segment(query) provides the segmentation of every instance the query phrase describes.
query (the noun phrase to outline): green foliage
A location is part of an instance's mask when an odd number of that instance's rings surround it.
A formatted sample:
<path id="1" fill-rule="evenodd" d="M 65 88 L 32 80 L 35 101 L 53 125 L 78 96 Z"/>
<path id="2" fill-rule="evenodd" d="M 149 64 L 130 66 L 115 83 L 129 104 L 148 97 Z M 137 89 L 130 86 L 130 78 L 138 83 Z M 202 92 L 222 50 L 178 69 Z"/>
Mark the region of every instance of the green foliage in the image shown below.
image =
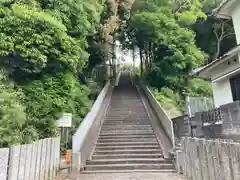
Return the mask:
<path id="1" fill-rule="evenodd" d="M 197 78 L 193 78 L 195 79 L 191 79 L 189 83 L 188 90 L 189 88 L 188 95 L 189 96 L 198 97 L 196 96 L 203 97 L 211 97 L 212 95 L 212 87 L 211 82 Z"/>
<path id="2" fill-rule="evenodd" d="M 91 92 L 91 89 L 84 85 L 80 85 L 77 79 L 73 74 L 69 72 L 68 73 L 60 73 L 54 76 L 48 76 L 44 77 L 40 80 L 33 81 L 32 83 L 28 85 L 23 87 L 24 92 L 26 96 L 25 102 L 27 109 L 26 111 L 30 118 L 39 120 L 36 124 L 39 130 L 40 128 L 43 136 L 56 134 L 56 128 L 54 128 L 53 122 L 61 116 L 64 112 L 73 113 L 73 131 L 77 128 L 80 123 L 81 119 L 88 113 L 92 104 L 92 100 L 90 98 L 90 93 L 98 93 L 97 91 Z M 47 134 L 45 131 L 45 125 L 41 123 L 46 123 L 46 121 L 48 125 L 52 124 L 52 127 L 49 127 Z"/>
<path id="3" fill-rule="evenodd" d="M 84 85 L 79 82 L 78 77 L 78 72 L 82 72 L 87 64 L 92 64 L 88 62 L 89 55 L 93 57 L 94 50 L 89 50 L 89 39 L 95 35 L 99 29 L 99 24 L 104 6 L 105 0 L 72 0 L 68 1 L 22 0 L 6 5 L 12 1 L 5 0 L 1 0 L 5 5 L 0 5 L 0 69 L 6 69 L 8 76 L 13 80 L 14 88 L 4 82 L 0 82 L 1 90 L 0 94 L 1 98 L 1 105 L 0 136 L 1 134 L 0 146 L 5 146 L 22 143 L 27 143 L 42 138 L 59 135 L 56 125 L 56 119 L 60 117 L 64 112 L 73 113 L 73 127 L 70 132 L 73 133 L 89 110 L 100 89 L 98 85 L 92 81 Z"/>
<path id="4" fill-rule="evenodd" d="M 97 97 L 97 96 L 101 90 L 101 86 L 92 79 L 88 81 L 88 86 L 91 91 L 90 92 L 89 97 L 91 100 L 95 100 Z"/>
<path id="5" fill-rule="evenodd" d="M 124 63 L 126 64 L 121 64 L 121 70 L 126 71 L 131 71 L 133 69 L 133 65 L 132 64 L 128 64 Z"/>
<path id="6" fill-rule="evenodd" d="M 222 1 L 223 0 L 202 0 L 202 8 L 204 12 L 208 15 L 207 19 L 204 20 L 200 19 L 194 24 L 193 24 L 191 28 L 196 34 L 196 45 L 203 51 L 208 54 L 209 58 L 208 59 L 207 58 L 205 63 L 209 63 L 224 54 L 232 48 L 237 45 L 234 31 L 233 24 L 231 20 L 225 20 L 217 18 L 212 15 L 212 11 L 219 6 Z"/>
<path id="7" fill-rule="evenodd" d="M 150 0 L 146 1 L 142 0 L 137 0 L 133 5 L 130 18 L 124 31 L 121 35 L 120 40 L 123 42 L 124 46 L 129 48 L 138 47 L 140 52 L 140 56 L 141 64 L 140 68 L 145 77 L 146 82 L 151 86 L 155 88 L 153 91 L 156 97 L 170 114 L 174 116 L 179 115 L 185 110 L 185 98 L 187 95 L 194 96 L 211 96 L 211 87 L 210 83 L 199 79 L 193 79 L 188 75 L 193 69 L 202 65 L 205 63 L 204 61 L 208 55 L 201 51 L 203 48 L 198 48 L 195 40 L 199 38 L 201 41 L 201 37 L 196 35 L 193 28 L 198 22 L 204 22 L 208 20 L 207 16 L 203 10 L 206 6 L 206 1 L 198 0 Z M 201 30 L 205 30 L 203 26 Z M 208 49 L 207 45 L 204 49 Z"/>
<path id="8" fill-rule="evenodd" d="M 181 100 L 179 94 L 175 93 L 174 92 L 174 91 L 169 88 L 163 88 L 159 91 L 156 89 L 152 89 L 153 94 L 158 101 L 159 101 L 161 105 L 168 115 L 172 118 L 183 115 L 182 114 L 182 110 L 179 104 Z"/>
<path id="9" fill-rule="evenodd" d="M 88 58 L 81 48 L 80 42 L 75 40 L 67 35 L 65 26 L 55 18 L 46 12 L 42 12 L 35 8 L 31 8 L 24 5 L 14 5 L 12 10 L 2 8 L 2 14 L 3 18 L 0 22 L 1 33 L 0 34 L 2 40 L 0 55 L 11 58 L 14 63 L 5 62 L 12 70 L 19 68 L 21 71 L 31 73 L 41 73 L 51 62 L 55 61 L 56 68 L 60 68 L 63 64 L 69 68 L 75 70 L 84 66 L 83 60 Z M 84 56 L 79 56 L 80 53 Z"/>
<path id="10" fill-rule="evenodd" d="M 25 112 L 25 108 L 22 104 L 21 101 L 23 97 L 24 99 L 24 94 L 18 89 L 16 90 L 11 82 L 10 83 L 8 79 L 6 76 L 5 72 L 1 71 L 0 76 L 0 114 L 1 119 L 0 122 L 0 147 L 7 147 L 10 145 L 15 144 L 19 144 L 23 142 L 29 142 L 29 138 L 27 135 L 27 130 L 24 128 L 27 122 L 27 116 Z M 30 140 L 34 139 L 33 135 Z M 34 133 L 35 137 L 38 135 Z"/>
<path id="11" fill-rule="evenodd" d="M 168 87 L 164 87 L 159 90 L 155 89 L 157 88 L 152 88 L 152 91 L 156 99 L 158 100 L 169 115 L 172 118 L 183 115 L 187 110 L 185 100 L 186 96 L 195 97 L 211 97 L 212 95 L 212 90 L 211 83 L 202 79 L 194 78 L 190 80 L 188 85 L 183 92 L 179 93 L 174 90 L 176 89 L 172 89 Z"/>
<path id="12" fill-rule="evenodd" d="M 188 83 L 187 77 L 189 72 L 194 68 L 204 63 L 204 55 L 196 46 L 194 32 L 187 28 L 179 19 L 180 14 L 187 13 L 191 13 L 195 20 L 198 18 L 203 18 L 203 12 L 201 12 L 200 5 L 188 4 L 187 7 L 179 9 L 174 13 L 174 4 L 164 4 L 157 1 L 150 1 L 149 5 L 151 8 L 146 10 L 146 4 L 143 11 L 135 9 L 133 4 L 133 12 L 128 27 L 128 31 L 126 32 L 130 41 L 134 46 L 138 46 L 144 55 L 142 59 L 143 63 L 145 63 L 145 68 L 148 82 L 153 86 L 159 88 L 170 85 L 177 85 L 179 81 L 183 84 L 175 90 L 180 92 L 184 86 Z M 139 6 L 140 1 L 136 1 L 136 6 Z M 200 13 L 193 13 L 197 11 Z"/>
<path id="13" fill-rule="evenodd" d="M 159 101 L 165 102 L 167 108 L 171 104 L 178 107 L 175 112 L 181 111 L 183 106 L 183 100 L 186 95 L 203 95 L 211 93 L 210 84 L 198 79 L 190 79 L 188 75 L 192 69 L 204 63 L 205 54 L 195 45 L 195 38 L 198 44 L 203 44 L 204 48 L 200 46 L 202 50 L 209 54 L 205 45 L 199 38 L 202 31 L 194 29 L 198 22 L 205 22 L 206 16 L 202 10 L 207 7 L 216 5 L 213 1 L 209 2 L 201 0 L 123 0 L 119 1 L 105 0 L 58 0 L 19 0 L 10 5 L 0 7 L 0 68 L 5 70 L 13 83 L 9 83 L 5 75 L 0 78 L 0 98 L 1 104 L 0 111 L 1 115 L 0 128 L 0 146 L 8 146 L 13 144 L 26 143 L 42 138 L 58 135 L 58 129 L 55 122 L 64 112 L 73 113 L 73 126 L 70 133 L 73 134 L 89 110 L 101 87 L 91 79 L 85 84 L 81 84 L 78 79 L 78 72 L 83 72 L 91 75 L 97 64 L 103 64 L 113 56 L 112 48 L 108 43 L 117 36 L 125 47 L 138 47 L 140 51 L 141 63 L 141 71 L 145 68 L 144 74 L 149 84 L 155 87 L 154 93 Z M 0 0 L 6 4 L 10 0 Z M 210 22 L 211 32 L 213 26 Z M 210 32 L 206 30 L 209 36 Z"/>
<path id="14" fill-rule="evenodd" d="M 27 113 L 32 115 L 32 116 L 40 119 L 45 117 L 49 115 L 53 119 L 57 119 L 63 112 L 75 113 L 76 108 L 77 108 L 75 103 L 80 103 L 79 106 L 82 106 L 87 99 L 90 92 L 88 88 L 83 85 L 79 85 L 76 78 L 72 73 L 68 73 L 64 72 L 65 73 L 60 73 L 54 76 L 46 76 L 38 80 L 34 81 L 28 85 L 23 87 L 25 93 L 27 97 L 26 102 L 28 105 Z M 81 94 L 83 90 L 86 95 Z M 79 99 L 75 99 L 79 97 L 79 96 L 83 96 Z M 83 110 L 78 109 L 82 112 Z M 83 108 L 87 106 L 86 104 Z"/>

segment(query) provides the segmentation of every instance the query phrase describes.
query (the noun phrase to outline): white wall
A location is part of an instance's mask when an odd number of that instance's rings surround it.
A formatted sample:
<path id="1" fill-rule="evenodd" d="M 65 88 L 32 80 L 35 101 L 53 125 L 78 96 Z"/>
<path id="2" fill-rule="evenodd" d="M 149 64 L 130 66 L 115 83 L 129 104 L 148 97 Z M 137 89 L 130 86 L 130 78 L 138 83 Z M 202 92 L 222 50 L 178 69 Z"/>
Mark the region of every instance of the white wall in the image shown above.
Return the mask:
<path id="1" fill-rule="evenodd" d="M 226 77 L 226 78 L 212 83 L 213 92 L 215 105 L 217 107 L 221 105 L 233 102 L 232 94 L 231 89 L 229 78 L 235 74 L 231 74 L 233 75 Z M 212 80 L 216 80 L 215 79 L 227 74 L 239 68 L 240 68 L 240 66 L 239 62 L 240 58 L 236 61 L 231 60 L 231 61 L 227 61 L 221 64 L 214 68 L 210 71 L 211 76 L 210 74 Z M 237 44 L 240 44 L 240 3 L 237 3 L 237 4 L 232 11 L 232 13 L 231 13 L 235 31 Z"/>
<path id="2" fill-rule="evenodd" d="M 234 25 L 235 32 L 237 41 L 237 44 L 240 44 L 240 3 L 238 3 L 232 13 L 232 18 Z"/>
<path id="3" fill-rule="evenodd" d="M 212 83 L 213 94 L 214 98 L 215 106 L 218 107 L 221 105 L 233 102 L 232 94 L 231 89 L 229 78 L 227 78 L 222 80 L 221 80 L 214 83 Z"/>
<path id="4" fill-rule="evenodd" d="M 235 61 L 232 58 L 232 60 L 226 61 L 212 69 L 211 70 L 209 73 L 210 73 L 211 78 L 213 81 L 224 76 L 226 76 L 225 77 L 212 83 L 212 85 L 214 100 L 215 106 L 218 107 L 221 105 L 233 102 L 232 93 L 229 78 L 237 74 L 230 74 L 231 72 L 240 68 L 239 60 Z"/>
<path id="5" fill-rule="evenodd" d="M 240 66 L 239 61 L 229 60 L 217 66 L 210 71 L 211 73 L 211 79 L 214 80 L 223 76 L 227 75 L 226 77 L 222 79 L 212 83 L 212 85 L 214 100 L 215 106 L 218 107 L 221 105 L 233 102 L 232 93 L 229 78 L 230 78 L 236 74 L 234 74 L 230 75 L 227 74 L 237 69 L 240 68 Z"/>
<path id="6" fill-rule="evenodd" d="M 210 71 L 211 75 L 211 79 L 214 80 L 217 78 L 218 78 L 231 72 L 239 68 L 240 68 L 240 65 L 238 60 L 234 61 L 235 60 L 230 60 L 225 62 L 224 62 L 221 64 L 217 66 Z"/>

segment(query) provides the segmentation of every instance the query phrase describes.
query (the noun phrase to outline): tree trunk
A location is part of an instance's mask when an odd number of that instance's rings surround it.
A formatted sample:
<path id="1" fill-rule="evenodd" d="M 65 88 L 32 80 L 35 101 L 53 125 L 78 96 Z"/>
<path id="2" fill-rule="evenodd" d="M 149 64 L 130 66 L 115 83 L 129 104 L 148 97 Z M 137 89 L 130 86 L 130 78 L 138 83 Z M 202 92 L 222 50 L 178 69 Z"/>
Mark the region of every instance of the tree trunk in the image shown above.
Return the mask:
<path id="1" fill-rule="evenodd" d="M 213 57 L 213 61 L 214 61 L 219 57 L 221 45 L 221 40 L 217 40 L 217 44 L 216 51 L 215 55 Z"/>
<path id="2" fill-rule="evenodd" d="M 143 53 L 141 48 L 139 49 L 140 53 L 140 66 L 141 72 L 141 76 L 143 76 Z"/>

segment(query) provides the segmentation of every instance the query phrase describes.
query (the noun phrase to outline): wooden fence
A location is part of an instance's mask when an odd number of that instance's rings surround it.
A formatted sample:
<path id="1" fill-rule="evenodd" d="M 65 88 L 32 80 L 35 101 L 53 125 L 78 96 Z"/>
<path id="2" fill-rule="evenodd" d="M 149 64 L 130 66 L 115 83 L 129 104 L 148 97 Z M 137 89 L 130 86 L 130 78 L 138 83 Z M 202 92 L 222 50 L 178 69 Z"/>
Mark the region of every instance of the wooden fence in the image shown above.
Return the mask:
<path id="1" fill-rule="evenodd" d="M 215 140 L 209 140 L 194 138 L 186 137 L 182 139 L 181 151 L 177 151 L 176 164 L 177 171 L 185 176 L 189 180 L 240 180 L 240 143 L 236 142 Z"/>
<path id="2" fill-rule="evenodd" d="M 23 145 L 15 146 L 8 148 L 0 148 L 0 180 L 53 180 L 56 175 L 57 171 L 59 167 L 60 159 L 60 137 L 54 138 L 49 138 L 38 141 L 32 144 Z"/>

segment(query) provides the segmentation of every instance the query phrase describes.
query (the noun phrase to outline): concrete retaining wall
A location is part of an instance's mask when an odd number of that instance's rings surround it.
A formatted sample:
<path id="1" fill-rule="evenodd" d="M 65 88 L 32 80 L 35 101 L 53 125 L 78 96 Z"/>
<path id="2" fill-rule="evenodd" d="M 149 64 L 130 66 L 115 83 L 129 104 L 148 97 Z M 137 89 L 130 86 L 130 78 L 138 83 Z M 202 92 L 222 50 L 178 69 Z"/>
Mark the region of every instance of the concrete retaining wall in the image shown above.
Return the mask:
<path id="1" fill-rule="evenodd" d="M 163 108 L 162 108 L 160 104 L 153 95 L 148 87 L 141 84 L 142 88 L 147 96 L 150 103 L 157 115 L 159 120 L 160 120 L 163 127 L 167 135 L 171 142 L 173 147 L 175 146 L 175 140 L 173 127 L 173 123 L 170 117 L 168 117 L 166 113 Z"/>
<path id="2" fill-rule="evenodd" d="M 220 110 L 221 110 L 223 124 L 222 127 L 222 133 L 225 135 L 236 135 L 240 136 L 240 101 L 237 101 L 232 103 L 220 106 Z"/>
<path id="3" fill-rule="evenodd" d="M 177 138 L 179 138 L 183 136 L 191 136 L 191 134 L 189 126 L 189 117 L 186 115 L 178 117 L 172 119 L 174 129 L 174 133 Z"/>
<path id="4" fill-rule="evenodd" d="M 119 71 L 117 77 L 116 76 L 115 86 L 118 86 L 121 75 L 121 71 Z"/>
<path id="5" fill-rule="evenodd" d="M 73 169 L 77 170 L 78 171 L 83 167 L 87 159 L 90 157 L 99 133 L 99 128 L 101 125 L 102 116 L 104 116 L 108 106 L 111 94 L 113 87 L 112 85 L 109 81 L 102 90 L 98 96 L 98 97 L 92 107 L 91 110 L 86 116 L 74 135 L 72 139 L 72 165 Z"/>
<path id="6" fill-rule="evenodd" d="M 38 141 L 32 144 L 23 145 L 15 146 L 8 148 L 0 148 L 0 180 L 45 180 L 54 179 L 59 168 L 60 158 L 60 137 L 54 138 L 49 138 Z"/>
<path id="7" fill-rule="evenodd" d="M 239 139 L 240 137 L 240 101 L 236 101 L 236 102 L 231 103 L 220 106 L 220 109 L 215 109 L 205 112 L 199 112 L 195 113 L 195 118 L 194 116 L 191 120 L 191 124 L 195 126 L 195 130 L 193 130 L 193 136 L 196 137 L 212 138 Z"/>
<path id="8" fill-rule="evenodd" d="M 240 173 L 239 169 L 240 165 L 240 143 L 229 142 L 225 141 L 212 140 L 208 140 L 196 138 L 184 137 L 181 143 L 181 150 L 177 151 L 176 158 L 176 165 L 177 171 L 185 176 L 189 180 L 236 180 L 240 179 Z"/>

